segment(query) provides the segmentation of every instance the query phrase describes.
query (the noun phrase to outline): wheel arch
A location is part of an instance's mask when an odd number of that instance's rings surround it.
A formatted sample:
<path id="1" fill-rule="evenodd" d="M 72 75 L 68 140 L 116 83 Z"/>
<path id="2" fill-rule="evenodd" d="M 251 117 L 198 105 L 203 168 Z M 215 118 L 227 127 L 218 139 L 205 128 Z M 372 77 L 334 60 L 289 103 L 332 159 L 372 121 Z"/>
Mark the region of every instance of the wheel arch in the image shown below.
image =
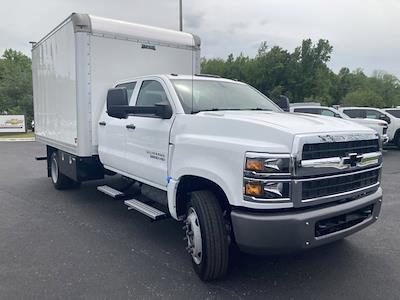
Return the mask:
<path id="1" fill-rule="evenodd" d="M 400 128 L 398 129 L 397 129 L 394 135 L 393 143 L 399 148 L 400 148 Z"/>
<path id="2" fill-rule="evenodd" d="M 202 175 L 185 174 L 185 175 L 180 176 L 178 180 L 174 182 L 174 186 L 172 189 L 174 195 L 169 195 L 169 208 L 172 215 L 178 219 L 185 214 L 186 204 L 189 199 L 189 194 L 194 191 L 201 190 L 208 190 L 212 192 L 218 199 L 223 210 L 230 209 L 229 200 L 229 193 L 222 182 L 218 180 L 212 179 L 210 177 Z"/>
<path id="3" fill-rule="evenodd" d="M 394 135 L 394 139 L 395 139 L 400 136 L 400 128 L 398 129 L 397 129 Z"/>

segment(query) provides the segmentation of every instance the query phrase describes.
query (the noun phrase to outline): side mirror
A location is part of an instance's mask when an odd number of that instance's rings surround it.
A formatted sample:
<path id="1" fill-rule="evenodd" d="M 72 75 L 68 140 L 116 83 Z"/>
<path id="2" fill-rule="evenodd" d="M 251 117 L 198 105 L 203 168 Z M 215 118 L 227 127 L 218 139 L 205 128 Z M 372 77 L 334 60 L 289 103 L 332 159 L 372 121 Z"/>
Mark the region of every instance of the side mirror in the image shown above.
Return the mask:
<path id="1" fill-rule="evenodd" d="M 122 118 L 126 118 L 126 113 L 127 113 L 124 109 L 124 107 L 128 106 L 129 102 L 126 88 L 113 88 L 108 90 L 107 97 L 107 113 L 109 116 L 122 119 Z"/>
<path id="2" fill-rule="evenodd" d="M 170 107 L 169 103 L 161 102 L 163 103 L 159 103 L 155 104 L 156 110 L 155 115 L 163 119 L 169 119 L 171 118 L 173 113 L 172 110 L 171 105 Z"/>
<path id="3" fill-rule="evenodd" d="M 290 103 L 288 97 L 282 95 L 275 101 L 274 101 L 283 111 L 288 112 L 290 111 Z"/>

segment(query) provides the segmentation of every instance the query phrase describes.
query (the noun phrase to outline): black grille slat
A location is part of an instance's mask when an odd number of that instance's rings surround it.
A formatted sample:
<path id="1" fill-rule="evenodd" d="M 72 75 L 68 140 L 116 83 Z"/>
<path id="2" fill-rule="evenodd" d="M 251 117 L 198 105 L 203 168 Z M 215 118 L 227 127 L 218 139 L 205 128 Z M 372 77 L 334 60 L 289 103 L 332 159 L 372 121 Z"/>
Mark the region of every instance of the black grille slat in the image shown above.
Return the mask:
<path id="1" fill-rule="evenodd" d="M 376 184 L 379 180 L 379 170 L 374 170 L 366 172 L 344 176 L 308 181 L 303 182 L 302 189 L 302 199 L 304 200 L 321 197 L 342 193 L 351 191 L 370 186 Z"/>
<path id="2" fill-rule="evenodd" d="M 365 140 L 357 141 L 339 142 L 325 143 L 309 144 L 305 144 L 303 147 L 302 160 L 318 159 L 334 157 L 342 157 L 346 156 L 350 153 L 355 153 L 362 154 L 374 152 L 379 152 L 379 142 L 376 138 L 375 140 Z"/>
<path id="3" fill-rule="evenodd" d="M 315 224 L 315 236 L 319 237 L 340 231 L 350 228 L 359 224 L 371 217 L 373 213 L 374 208 L 373 204 L 368 206 L 349 213 L 337 216 L 327 219 L 319 221 Z"/>

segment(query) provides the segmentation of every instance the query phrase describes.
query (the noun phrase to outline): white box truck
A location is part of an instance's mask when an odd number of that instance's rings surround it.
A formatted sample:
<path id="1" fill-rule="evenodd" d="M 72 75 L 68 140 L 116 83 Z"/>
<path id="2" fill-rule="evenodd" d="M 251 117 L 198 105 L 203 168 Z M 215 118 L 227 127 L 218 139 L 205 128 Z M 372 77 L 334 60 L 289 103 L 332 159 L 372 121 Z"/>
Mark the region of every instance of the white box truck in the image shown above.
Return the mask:
<path id="1" fill-rule="evenodd" d="M 130 209 L 134 209 L 154 220 L 169 218 L 183 222 L 186 244 L 194 269 L 202 280 L 211 280 L 225 276 L 230 262 L 233 246 L 250 253 L 280 253 L 312 248 L 344 238 L 374 223 L 380 213 L 382 194 L 380 185 L 382 158 L 380 138 L 373 130 L 346 120 L 317 116 L 286 113 L 260 92 L 244 83 L 208 75 L 199 75 L 200 39 L 191 34 L 79 14 L 73 14 L 35 45 L 32 52 L 35 114 L 37 139 L 47 145 L 47 165 L 48 175 L 57 189 L 78 187 L 82 181 L 101 178 L 106 174 L 118 174 L 134 185 L 134 193 L 127 186 L 123 191 L 107 185 L 98 186 L 98 190 L 123 201 Z M 281 107 L 287 109 L 287 103 L 282 102 Z"/>

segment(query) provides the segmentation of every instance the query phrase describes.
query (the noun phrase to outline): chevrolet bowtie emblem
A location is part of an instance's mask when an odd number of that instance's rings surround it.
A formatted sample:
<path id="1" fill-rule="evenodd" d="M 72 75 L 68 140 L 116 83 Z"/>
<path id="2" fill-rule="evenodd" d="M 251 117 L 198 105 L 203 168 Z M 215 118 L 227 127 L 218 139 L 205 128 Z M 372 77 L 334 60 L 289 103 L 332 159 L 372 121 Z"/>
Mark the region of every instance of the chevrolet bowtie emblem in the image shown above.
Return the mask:
<path id="1" fill-rule="evenodd" d="M 358 164 L 358 163 L 362 161 L 363 157 L 363 155 L 359 155 L 356 153 L 351 153 L 346 157 L 342 158 L 342 161 L 344 165 L 348 165 L 352 167 L 356 167 Z"/>

